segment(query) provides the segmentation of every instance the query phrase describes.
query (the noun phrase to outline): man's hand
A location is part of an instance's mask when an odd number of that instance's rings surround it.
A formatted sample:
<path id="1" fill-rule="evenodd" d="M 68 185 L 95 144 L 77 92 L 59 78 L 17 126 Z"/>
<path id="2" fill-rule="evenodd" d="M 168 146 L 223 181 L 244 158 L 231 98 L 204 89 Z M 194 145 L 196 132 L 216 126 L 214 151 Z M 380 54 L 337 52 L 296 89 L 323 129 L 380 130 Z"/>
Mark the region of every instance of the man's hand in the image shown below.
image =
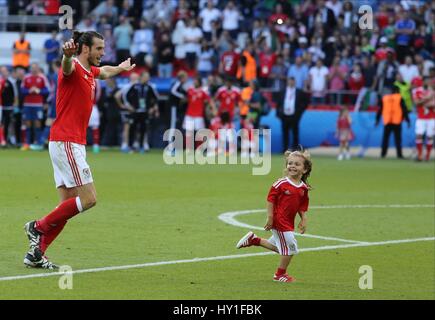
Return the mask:
<path id="1" fill-rule="evenodd" d="M 268 217 L 266 223 L 264 227 L 265 230 L 268 231 L 272 229 L 273 221 L 273 216 L 268 215 Z"/>
<path id="2" fill-rule="evenodd" d="M 301 219 L 301 220 L 298 226 L 299 232 L 302 234 L 304 234 L 306 230 L 306 219 Z"/>
<path id="3" fill-rule="evenodd" d="M 124 71 L 130 71 L 137 65 L 135 64 L 131 65 L 131 58 L 128 58 L 128 59 L 124 61 L 120 64 L 117 66 L 119 67 Z"/>
<path id="4" fill-rule="evenodd" d="M 65 42 L 62 49 L 64 54 L 67 58 L 71 58 L 74 55 L 78 48 L 74 42 L 74 40 L 72 39 L 68 40 L 70 41 Z"/>

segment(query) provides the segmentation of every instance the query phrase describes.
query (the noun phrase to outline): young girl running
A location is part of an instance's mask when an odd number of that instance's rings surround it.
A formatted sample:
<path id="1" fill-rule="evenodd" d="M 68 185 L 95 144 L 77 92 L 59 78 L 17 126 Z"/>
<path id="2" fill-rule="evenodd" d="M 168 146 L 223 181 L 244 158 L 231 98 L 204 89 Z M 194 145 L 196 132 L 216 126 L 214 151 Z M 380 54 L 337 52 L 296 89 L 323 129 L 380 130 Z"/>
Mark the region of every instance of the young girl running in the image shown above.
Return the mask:
<path id="1" fill-rule="evenodd" d="M 342 161 L 344 157 L 348 161 L 350 157 L 349 143 L 353 138 L 353 133 L 351 127 L 351 123 L 352 123 L 348 108 L 344 107 L 340 110 L 337 122 L 337 131 L 336 135 L 339 140 L 340 144 L 340 150 L 337 159 Z"/>
<path id="2" fill-rule="evenodd" d="M 287 268 L 294 254 L 298 253 L 297 241 L 294 236 L 294 225 L 296 214 L 299 214 L 301 220 L 298 226 L 299 232 L 303 234 L 306 230 L 307 219 L 306 214 L 309 202 L 308 192 L 311 188 L 307 181 L 312 169 L 312 164 L 310 156 L 307 152 L 296 151 L 292 152 L 288 151 L 285 154 L 286 163 L 284 172 L 285 176 L 279 179 L 272 185 L 267 198 L 267 221 L 264 230 L 272 230 L 272 236 L 268 239 L 260 238 L 251 231 L 241 238 L 236 247 L 238 249 L 251 246 L 260 246 L 278 253 L 281 255 L 279 266 L 273 278 L 274 281 L 285 282 L 292 282 L 296 280 L 287 274 Z"/>

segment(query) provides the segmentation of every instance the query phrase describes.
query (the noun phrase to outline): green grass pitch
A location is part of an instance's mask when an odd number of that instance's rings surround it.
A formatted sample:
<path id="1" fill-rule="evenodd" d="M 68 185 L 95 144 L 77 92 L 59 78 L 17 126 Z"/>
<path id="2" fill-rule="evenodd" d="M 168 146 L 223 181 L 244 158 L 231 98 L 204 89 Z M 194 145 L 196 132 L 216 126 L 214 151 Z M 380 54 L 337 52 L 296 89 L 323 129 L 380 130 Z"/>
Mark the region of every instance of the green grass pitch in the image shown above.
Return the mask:
<path id="1" fill-rule="evenodd" d="M 297 236 L 301 253 L 293 259 L 288 272 L 298 280 L 290 285 L 271 281 L 279 259 L 276 254 L 254 255 L 265 251 L 260 248 L 235 249 L 235 243 L 249 230 L 225 223 L 218 218 L 221 213 L 265 208 L 265 199 L 270 186 L 281 175 L 283 163 L 282 156 L 273 156 L 271 174 L 264 176 L 253 176 L 251 165 L 164 165 L 161 152 L 156 151 L 143 155 L 104 151 L 98 155 L 88 154 L 98 194 L 97 206 L 69 221 L 64 231 L 46 253 L 54 263 L 71 266 L 74 271 L 93 269 L 97 272 L 78 273 L 73 275 L 73 290 L 59 289 L 59 275 L 25 278 L 20 276 L 52 273 L 48 271 L 26 269 L 21 262 L 29 244 L 23 232 L 23 223 L 49 213 L 58 201 L 53 181 L 51 164 L 47 152 L 22 152 L 15 150 L 3 150 L 0 154 L 0 299 L 322 299 L 435 299 L 435 248 L 434 233 L 434 163 L 415 163 L 410 161 L 363 159 L 339 162 L 332 158 L 315 156 L 311 182 L 315 189 L 311 191 L 307 234 L 348 240 L 355 242 Z M 359 289 L 359 267 L 369 265 L 373 271 L 373 289 Z M 259 227 L 265 223 L 265 211 L 234 217 L 237 221 Z M 393 241 L 420 238 L 427 240 L 397 243 Z M 127 266 L 118 270 L 99 269 L 116 266 Z M 268 237 L 270 233 L 258 230 L 259 236 Z M 137 264 L 147 264 L 137 268 L 126 268 Z M 211 258 L 197 261 L 193 258 Z M 332 207 L 343 204 L 349 207 Z"/>

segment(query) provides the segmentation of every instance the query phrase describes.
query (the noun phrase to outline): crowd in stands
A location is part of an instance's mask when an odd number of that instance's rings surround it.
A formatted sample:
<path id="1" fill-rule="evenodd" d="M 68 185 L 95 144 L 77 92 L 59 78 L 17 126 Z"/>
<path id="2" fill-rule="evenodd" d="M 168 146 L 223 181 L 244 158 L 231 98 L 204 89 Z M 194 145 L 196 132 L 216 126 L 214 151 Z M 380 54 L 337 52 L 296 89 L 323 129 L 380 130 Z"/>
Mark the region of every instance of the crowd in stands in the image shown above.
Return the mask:
<path id="1" fill-rule="evenodd" d="M 312 106 L 340 106 L 344 104 L 361 111 L 377 104 L 382 96 L 392 92 L 394 86 L 399 86 L 408 109 L 412 111 L 413 105 L 410 92 L 412 79 L 435 78 L 434 43 L 435 1 L 368 1 L 373 9 L 371 29 L 362 27 L 363 14 L 358 11 L 361 1 L 319 0 L 207 0 L 189 1 L 185 0 L 101 1 L 24 1 L 6 2 L 10 13 L 50 14 L 62 4 L 71 4 L 75 9 L 76 29 L 82 31 L 95 30 L 105 37 L 105 54 L 101 64 L 116 65 L 131 56 L 137 65 L 136 73 L 148 72 L 151 78 L 176 79 L 182 72 L 191 78 L 200 78 L 212 99 L 227 80 L 241 92 L 247 88 L 254 88 L 236 103 L 236 109 L 243 120 L 248 115 L 251 102 L 252 92 L 260 91 L 270 106 L 277 103 L 279 94 L 285 91 L 289 78 L 294 79 L 296 88 L 306 93 Z M 61 57 L 62 42 L 68 39 L 70 33 L 53 31 L 52 37 L 45 42 L 46 61 L 48 68 L 44 71 L 49 79 L 54 61 Z M 2 68 L 3 79 L 21 80 L 30 66 L 28 59 L 20 66 L 22 59 L 11 61 L 12 71 Z M 107 121 L 107 103 L 112 100 L 110 85 L 103 85 L 103 93 L 99 104 Z M 23 54 L 22 41 L 29 41 L 27 54 L 31 55 L 31 40 L 23 36 L 14 44 L 15 54 Z M 164 102 L 160 102 L 161 114 L 170 117 Z M 14 102 L 14 112 L 19 113 L 18 102 L 21 98 Z M 46 87 L 52 90 L 55 86 L 51 84 Z"/>

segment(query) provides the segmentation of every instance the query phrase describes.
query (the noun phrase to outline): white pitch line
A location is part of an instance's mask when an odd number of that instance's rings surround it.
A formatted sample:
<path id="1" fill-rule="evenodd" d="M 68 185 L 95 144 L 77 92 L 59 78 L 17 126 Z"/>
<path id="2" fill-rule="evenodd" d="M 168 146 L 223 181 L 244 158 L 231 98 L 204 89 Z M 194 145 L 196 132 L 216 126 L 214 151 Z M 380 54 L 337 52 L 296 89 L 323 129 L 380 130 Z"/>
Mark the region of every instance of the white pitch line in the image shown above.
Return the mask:
<path id="1" fill-rule="evenodd" d="M 368 205 L 334 205 L 314 206 L 310 206 L 310 210 L 325 209 L 340 209 L 359 208 L 357 209 L 366 208 L 434 208 L 435 205 L 425 204 L 394 204 L 384 205 L 370 204 Z M 265 212 L 265 209 L 254 209 L 252 210 L 247 210 L 227 212 L 221 214 L 217 217 L 225 223 L 235 226 L 249 229 L 258 230 L 264 231 L 264 228 L 247 224 L 239 221 L 235 219 L 236 216 L 249 214 L 252 213 Z M 322 236 L 309 234 L 301 234 L 295 232 L 295 235 L 303 237 L 312 238 L 350 243 L 358 243 L 365 244 L 370 242 L 359 241 L 339 238 L 333 237 Z"/>
<path id="2" fill-rule="evenodd" d="M 7 281 L 28 279 L 35 278 L 42 278 L 65 275 L 89 273 L 94 273 L 108 271 L 123 270 L 156 266 L 198 262 L 222 260 L 234 259 L 268 255 L 275 254 L 274 252 L 260 252 L 262 253 L 242 254 L 210 257 L 168 261 L 155 262 L 140 264 L 106 267 L 87 269 L 77 270 L 65 273 L 61 272 L 42 273 L 36 274 L 1 277 L 0 281 Z M 304 252 L 330 250 L 350 248 L 355 247 L 361 247 L 376 246 L 392 244 L 410 243 L 424 241 L 434 241 L 435 237 L 427 237 L 425 238 L 405 239 L 366 243 L 360 243 L 326 246 L 299 249 L 299 251 Z"/>
<path id="3" fill-rule="evenodd" d="M 260 209 L 253 210 L 249 210 L 229 212 L 224 213 L 219 215 L 218 218 L 222 221 L 228 224 L 239 227 L 256 230 L 260 230 L 264 231 L 264 228 L 243 223 L 235 219 L 236 216 L 259 212 L 263 212 L 266 210 Z M 303 237 L 311 238 L 315 238 L 325 240 L 337 241 L 341 242 L 352 243 L 369 243 L 367 242 L 344 239 L 333 237 L 320 236 L 318 235 L 304 234 L 296 233 L 295 231 L 295 235 Z"/>

